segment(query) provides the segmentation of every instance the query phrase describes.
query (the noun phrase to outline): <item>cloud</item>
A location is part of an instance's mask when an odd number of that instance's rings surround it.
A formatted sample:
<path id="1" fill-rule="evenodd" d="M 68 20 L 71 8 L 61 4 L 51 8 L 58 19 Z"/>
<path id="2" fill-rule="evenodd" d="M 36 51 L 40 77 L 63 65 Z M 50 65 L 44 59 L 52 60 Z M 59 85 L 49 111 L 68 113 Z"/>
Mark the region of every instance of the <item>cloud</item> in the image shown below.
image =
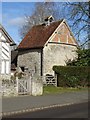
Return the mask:
<path id="1" fill-rule="evenodd" d="M 23 17 L 16 17 L 18 18 L 14 18 L 9 21 L 9 25 L 14 26 L 19 26 L 25 23 L 25 18 Z"/>

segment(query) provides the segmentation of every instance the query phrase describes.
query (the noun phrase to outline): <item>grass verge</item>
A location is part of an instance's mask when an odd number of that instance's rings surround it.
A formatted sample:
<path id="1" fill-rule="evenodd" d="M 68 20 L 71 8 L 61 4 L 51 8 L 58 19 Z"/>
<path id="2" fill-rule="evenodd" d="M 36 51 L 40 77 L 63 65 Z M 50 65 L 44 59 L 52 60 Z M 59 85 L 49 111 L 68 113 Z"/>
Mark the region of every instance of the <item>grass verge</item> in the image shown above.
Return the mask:
<path id="1" fill-rule="evenodd" d="M 43 88 L 44 94 L 57 94 L 66 92 L 70 92 L 79 91 L 88 90 L 88 88 L 82 87 L 78 88 L 66 87 L 68 88 L 64 87 L 60 87 L 50 86 L 44 86 L 44 90 Z"/>

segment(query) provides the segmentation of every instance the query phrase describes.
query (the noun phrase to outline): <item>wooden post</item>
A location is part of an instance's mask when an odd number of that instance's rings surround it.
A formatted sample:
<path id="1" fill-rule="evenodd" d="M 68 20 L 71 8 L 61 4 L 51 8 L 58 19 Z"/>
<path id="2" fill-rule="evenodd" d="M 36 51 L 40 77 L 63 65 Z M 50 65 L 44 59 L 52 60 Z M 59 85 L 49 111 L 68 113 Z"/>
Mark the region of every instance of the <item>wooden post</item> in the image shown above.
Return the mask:
<path id="1" fill-rule="evenodd" d="M 55 74 L 55 79 L 56 83 L 55 85 L 57 88 L 57 74 Z"/>
<path id="2" fill-rule="evenodd" d="M 18 79 L 18 78 L 17 76 L 16 79 L 16 89 L 18 95 L 19 84 Z"/>

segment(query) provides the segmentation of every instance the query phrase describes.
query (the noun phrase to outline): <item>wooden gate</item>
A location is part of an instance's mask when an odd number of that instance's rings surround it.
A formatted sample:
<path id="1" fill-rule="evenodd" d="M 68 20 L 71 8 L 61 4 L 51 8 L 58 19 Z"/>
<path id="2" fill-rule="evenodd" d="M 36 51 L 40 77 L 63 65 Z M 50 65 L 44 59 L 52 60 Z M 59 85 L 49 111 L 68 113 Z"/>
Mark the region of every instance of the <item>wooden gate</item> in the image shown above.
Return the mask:
<path id="1" fill-rule="evenodd" d="M 31 78 L 29 77 L 30 78 L 26 78 L 18 79 L 19 78 L 16 79 L 17 83 L 17 90 L 18 94 L 30 94 L 31 90 Z"/>
<path id="2" fill-rule="evenodd" d="M 57 76 L 50 75 L 46 75 L 45 77 L 46 83 L 46 85 L 52 85 L 57 86 Z"/>

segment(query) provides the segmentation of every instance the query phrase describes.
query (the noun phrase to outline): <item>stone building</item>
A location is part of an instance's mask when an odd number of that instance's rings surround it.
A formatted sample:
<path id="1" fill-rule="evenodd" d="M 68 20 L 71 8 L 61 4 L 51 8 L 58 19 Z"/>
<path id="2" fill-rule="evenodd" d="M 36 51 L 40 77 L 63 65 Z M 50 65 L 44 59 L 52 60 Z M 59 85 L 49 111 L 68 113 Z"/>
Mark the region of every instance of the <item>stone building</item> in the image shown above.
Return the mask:
<path id="1" fill-rule="evenodd" d="M 18 48 L 18 61 L 17 63 L 19 67 L 21 67 L 22 70 L 25 71 L 36 73 L 36 74 L 41 76 L 43 75 L 50 74 L 54 74 L 52 68 L 55 65 L 59 65 L 63 66 L 66 65 L 66 61 L 70 59 L 72 60 L 76 58 L 77 54 L 76 55 L 76 50 L 78 45 L 69 27 L 64 19 L 59 21 L 53 22 L 54 21 L 49 21 L 45 24 L 46 23 L 39 25 L 33 26 L 30 30 L 26 35 L 19 45 Z"/>
<path id="2" fill-rule="evenodd" d="M 15 43 L 4 28 L 0 23 L 0 79 L 5 78 L 10 78 L 11 68 L 11 50 L 15 49 L 16 45 Z"/>

